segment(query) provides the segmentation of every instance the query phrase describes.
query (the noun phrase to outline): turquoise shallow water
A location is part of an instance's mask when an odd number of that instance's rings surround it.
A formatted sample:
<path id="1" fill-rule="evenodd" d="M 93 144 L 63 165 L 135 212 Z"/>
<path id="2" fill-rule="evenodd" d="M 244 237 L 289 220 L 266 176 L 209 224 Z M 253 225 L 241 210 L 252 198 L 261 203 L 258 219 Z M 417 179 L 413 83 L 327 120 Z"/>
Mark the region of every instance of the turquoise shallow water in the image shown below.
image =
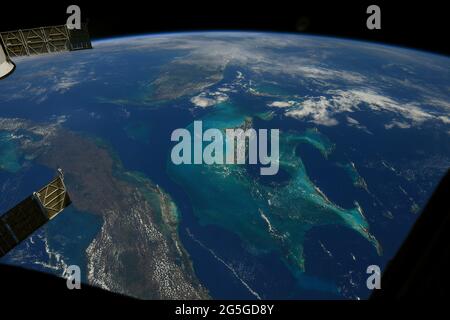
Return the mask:
<path id="1" fill-rule="evenodd" d="M 305 272 L 304 249 L 303 245 L 306 233 L 313 227 L 328 225 L 342 225 L 355 231 L 377 248 L 379 244 L 368 231 L 369 226 L 357 202 L 353 208 L 345 209 L 335 204 L 310 180 L 306 169 L 296 150 L 306 143 L 317 149 L 326 158 L 334 151 L 334 144 L 316 129 L 309 129 L 302 132 L 280 132 L 280 169 L 288 175 L 287 180 L 282 182 L 264 183 L 258 176 L 252 176 L 244 165 L 208 165 L 204 164 L 190 165 L 185 164 L 175 165 L 168 159 L 168 171 L 173 180 L 186 191 L 192 204 L 194 214 L 202 226 L 217 226 L 237 235 L 253 255 L 260 255 L 275 252 L 291 271 L 303 288 L 327 291 L 337 290 L 333 285 L 309 276 Z M 226 129 L 243 125 L 244 121 L 257 116 L 257 112 L 231 101 L 217 105 L 201 118 L 204 130 L 208 128 Z M 187 127 L 193 137 L 193 124 Z"/>
<path id="2" fill-rule="evenodd" d="M 0 131 L 0 169 L 13 173 L 18 172 L 21 168 L 21 157 L 19 152 L 16 147 L 16 144 L 13 138 L 9 132 L 4 132 Z"/>

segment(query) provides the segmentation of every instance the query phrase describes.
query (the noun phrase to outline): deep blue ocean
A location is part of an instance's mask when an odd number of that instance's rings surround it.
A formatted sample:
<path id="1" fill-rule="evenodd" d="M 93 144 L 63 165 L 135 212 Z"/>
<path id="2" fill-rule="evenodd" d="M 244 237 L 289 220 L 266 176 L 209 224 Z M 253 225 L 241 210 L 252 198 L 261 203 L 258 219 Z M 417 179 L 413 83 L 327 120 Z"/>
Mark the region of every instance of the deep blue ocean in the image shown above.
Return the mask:
<path id="1" fill-rule="evenodd" d="M 136 92 L 133 99 L 121 102 L 113 101 L 115 97 L 127 96 L 136 91 L 135 82 L 148 82 L 157 77 L 160 66 L 178 56 L 180 52 L 168 52 L 164 55 L 145 52 L 145 58 L 153 62 L 142 67 L 143 53 L 133 53 L 127 56 L 127 63 L 111 75 L 108 85 L 96 87 L 89 84 L 82 84 L 70 90 L 70 95 L 52 95 L 42 104 L 30 105 L 22 101 L 12 101 L 2 108 L 2 117 L 17 117 L 45 123 L 50 117 L 67 116 L 64 127 L 90 137 L 100 138 L 120 160 L 125 170 L 142 172 L 172 197 L 181 213 L 179 231 L 180 237 L 192 260 L 198 278 L 216 299 L 256 299 L 245 283 L 264 299 L 280 299 L 366 297 L 371 293 L 365 288 L 365 268 L 371 264 L 385 265 L 396 251 L 415 219 L 415 215 L 404 215 L 405 210 L 409 210 L 404 201 L 398 201 L 401 192 L 390 190 L 400 184 L 422 207 L 429 194 L 420 193 L 417 188 L 406 185 L 401 177 L 387 170 L 382 171 L 371 168 L 370 160 L 390 163 L 410 155 L 413 148 L 422 147 L 426 149 L 433 145 L 430 140 L 436 139 L 434 131 L 396 130 L 386 131 L 379 119 L 385 115 L 361 111 L 352 116 L 361 119 L 374 134 L 370 135 L 345 125 L 334 127 L 320 127 L 321 133 L 330 138 L 337 148 L 330 158 L 325 159 L 317 149 L 307 144 L 300 144 L 295 154 L 302 159 L 311 181 L 323 191 L 331 201 L 343 208 L 353 208 L 355 200 L 360 204 L 370 225 L 370 231 L 383 246 L 383 255 L 379 257 L 371 245 L 354 231 L 340 226 L 318 226 L 309 231 L 304 242 L 305 273 L 300 277 L 293 275 L 278 251 L 253 253 L 237 235 L 217 225 L 201 225 L 194 214 L 192 201 L 180 185 L 169 176 L 167 166 L 172 145 L 170 135 L 174 129 L 188 127 L 193 121 L 209 114 L 209 109 L 193 109 L 187 97 L 168 102 L 158 108 L 138 103 L 140 93 Z M 60 254 L 66 264 L 78 264 L 86 270 L 85 250 L 102 226 L 102 220 L 91 213 L 79 212 L 72 205 L 34 237 L 37 245 L 33 249 L 33 259 L 49 262 L 49 254 L 42 239 L 47 238 L 49 247 Z M 33 164 L 16 174 L 0 170 L 0 181 L 10 181 L 15 188 L 14 197 L 0 197 L 0 209 L 4 211 L 41 186 L 55 174 L 52 170 Z M 285 131 L 301 132 L 313 126 L 276 114 L 271 120 L 254 119 L 255 128 L 275 127 Z M 261 108 L 269 101 L 263 97 L 251 97 L 239 92 L 231 95 L 229 103 L 250 108 Z M 352 161 L 367 184 L 372 196 L 363 189 L 355 187 L 348 175 L 339 165 Z M 236 70 L 231 68 L 217 87 L 232 81 Z M 61 273 L 47 267 L 30 263 L 25 266 L 43 271 Z M 266 84 L 264 89 L 273 92 L 283 90 L 289 94 L 291 87 L 279 88 Z M 280 182 L 287 178 L 281 174 L 263 183 Z M 111 72 L 100 64 L 95 72 L 106 74 Z M 387 220 L 381 216 L 388 208 L 394 219 Z M 17 250 L 24 250 L 30 243 L 25 241 Z M 18 263 L 9 258 L 6 263 Z M 129 76 L 133 81 L 122 81 Z M 18 155 L 17 162 L 24 162 Z M 347 288 L 349 282 L 355 285 Z M 252 167 L 247 170 L 252 175 Z M 343 69 L 349 66 L 339 65 Z"/>

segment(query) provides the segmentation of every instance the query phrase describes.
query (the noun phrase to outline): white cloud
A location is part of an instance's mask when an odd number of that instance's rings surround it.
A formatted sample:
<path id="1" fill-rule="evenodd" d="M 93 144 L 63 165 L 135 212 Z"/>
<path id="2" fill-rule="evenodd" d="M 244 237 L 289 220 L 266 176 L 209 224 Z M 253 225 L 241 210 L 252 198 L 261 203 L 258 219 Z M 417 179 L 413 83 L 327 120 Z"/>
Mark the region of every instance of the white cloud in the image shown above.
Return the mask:
<path id="1" fill-rule="evenodd" d="M 373 134 L 365 125 L 361 124 L 360 123 L 359 121 L 349 116 L 346 116 L 347 124 L 352 127 L 365 131 L 368 134 Z"/>
<path id="2" fill-rule="evenodd" d="M 337 125 L 338 121 L 332 117 L 333 113 L 331 101 L 323 96 L 319 96 L 321 97 L 310 98 L 300 103 L 299 106 L 286 112 L 284 115 L 299 119 L 310 119 L 311 122 L 322 125 L 329 126 Z"/>
<path id="3" fill-rule="evenodd" d="M 384 125 L 385 128 L 387 129 L 391 129 L 395 127 L 402 129 L 406 129 L 411 127 L 411 124 L 408 124 L 410 123 L 394 120 L 389 123 Z"/>
<path id="4" fill-rule="evenodd" d="M 60 93 L 63 93 L 80 84 L 85 75 L 86 77 L 91 78 L 85 73 L 84 63 L 79 63 L 63 71 L 62 75 L 58 75 L 54 76 L 54 84 L 52 87 L 52 91 Z M 83 80 L 88 80 L 87 78 Z"/>
<path id="5" fill-rule="evenodd" d="M 381 94 L 369 88 L 361 88 L 349 90 L 330 90 L 326 92 L 329 96 L 308 97 L 304 100 L 294 105 L 285 112 L 285 115 L 299 119 L 306 119 L 317 124 L 329 126 L 338 124 L 338 122 L 335 116 L 344 112 L 348 113 L 360 110 L 365 107 L 374 111 L 394 113 L 397 117 L 401 116 L 403 120 L 396 120 L 384 126 L 388 129 L 394 127 L 403 128 L 408 128 L 414 125 L 419 125 L 425 121 L 434 120 L 439 121 L 445 124 L 450 124 L 450 119 L 447 115 L 429 111 L 423 108 L 417 102 L 407 102 L 403 103 L 392 98 Z M 358 127 L 362 129 L 368 129 L 353 118 L 347 116 L 347 121 L 350 125 Z"/>
<path id="6" fill-rule="evenodd" d="M 59 93 L 63 93 L 67 91 L 73 87 L 80 83 L 80 82 L 73 79 L 66 78 L 62 78 L 61 80 L 52 87 L 52 90 Z"/>
<path id="7" fill-rule="evenodd" d="M 90 69 L 92 68 L 87 61 L 78 61 L 72 64 L 68 63 L 64 68 L 58 68 L 48 63 L 49 56 L 41 55 L 43 56 L 35 56 L 44 61 L 42 70 L 32 73 L 25 73 L 19 74 L 17 80 L 7 89 L 14 94 L 0 92 L 0 98 L 5 101 L 9 101 L 19 99 L 28 99 L 36 102 L 37 104 L 45 102 L 53 94 L 63 94 L 69 91 L 75 87 L 83 83 L 96 80 L 95 73 Z M 30 60 L 35 59 L 34 55 Z"/>
<path id="8" fill-rule="evenodd" d="M 436 107 L 440 108 L 446 111 L 450 112 L 450 102 L 437 98 L 430 97 L 425 100 L 425 103 L 429 104 Z"/>
<path id="9" fill-rule="evenodd" d="M 396 101 L 389 97 L 380 94 L 370 89 L 355 89 L 347 91 L 339 90 L 330 91 L 333 95 L 332 99 L 334 104 L 338 107 L 339 110 L 350 108 L 352 110 L 359 109 L 360 104 L 364 103 L 371 109 L 377 111 L 388 111 L 396 113 L 403 116 L 405 118 L 413 121 L 417 123 L 420 123 L 427 120 L 436 119 L 435 116 L 427 112 L 415 103 L 408 102 L 403 104 L 403 103 Z"/>
<path id="10" fill-rule="evenodd" d="M 438 117 L 442 122 L 446 124 L 450 124 L 450 117 L 446 116 L 438 116 Z"/>
<path id="11" fill-rule="evenodd" d="M 269 107 L 283 108 L 292 107 L 295 103 L 295 101 L 275 101 L 273 102 L 268 104 Z"/>
<path id="12" fill-rule="evenodd" d="M 228 95 L 222 92 L 218 91 L 216 92 L 203 92 L 198 95 L 194 97 L 190 100 L 194 105 L 198 107 L 205 108 L 213 106 L 217 104 L 225 101 L 228 100 Z"/>
<path id="13" fill-rule="evenodd" d="M 216 101 L 212 99 L 201 96 L 196 96 L 191 99 L 191 101 L 195 106 L 205 108 L 205 107 L 209 107 L 215 105 Z"/>
<path id="14" fill-rule="evenodd" d="M 358 125 L 360 124 L 359 121 L 351 117 L 347 116 L 346 119 L 348 123 L 354 125 Z"/>
<path id="15" fill-rule="evenodd" d="M 353 72 L 333 70 L 333 69 L 319 67 L 307 66 L 301 66 L 292 69 L 300 74 L 305 77 L 324 80 L 333 80 L 337 78 L 343 80 L 350 82 L 357 83 L 361 83 L 365 81 L 365 77 L 357 73 Z"/>

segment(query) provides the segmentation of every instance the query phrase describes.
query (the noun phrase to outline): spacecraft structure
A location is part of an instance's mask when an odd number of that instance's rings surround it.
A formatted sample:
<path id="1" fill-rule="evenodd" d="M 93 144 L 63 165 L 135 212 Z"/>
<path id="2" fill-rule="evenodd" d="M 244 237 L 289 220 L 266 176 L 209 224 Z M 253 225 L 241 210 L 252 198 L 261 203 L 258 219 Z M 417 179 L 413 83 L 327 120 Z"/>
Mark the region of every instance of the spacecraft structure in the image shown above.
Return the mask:
<path id="1" fill-rule="evenodd" d="M 37 230 L 54 218 L 68 206 L 70 205 L 71 201 L 65 185 L 62 169 L 58 169 L 58 175 L 52 180 L 38 191 L 23 200 L 0 217 L 0 257 L 2 257 Z"/>
<path id="2" fill-rule="evenodd" d="M 6 53 L 2 42 L 0 39 L 0 79 L 4 78 L 9 75 L 13 72 L 15 68 L 15 64 L 11 61 Z"/>
<path id="3" fill-rule="evenodd" d="M 81 24 L 81 29 L 70 29 L 65 25 L 43 27 L 28 29 L 23 29 L 12 31 L 0 32 L 0 79 L 4 78 L 12 73 L 15 68 L 15 64 L 10 59 L 22 56 L 27 56 L 67 51 L 72 51 L 88 49 L 92 49 L 92 46 L 87 27 L 87 24 Z"/>

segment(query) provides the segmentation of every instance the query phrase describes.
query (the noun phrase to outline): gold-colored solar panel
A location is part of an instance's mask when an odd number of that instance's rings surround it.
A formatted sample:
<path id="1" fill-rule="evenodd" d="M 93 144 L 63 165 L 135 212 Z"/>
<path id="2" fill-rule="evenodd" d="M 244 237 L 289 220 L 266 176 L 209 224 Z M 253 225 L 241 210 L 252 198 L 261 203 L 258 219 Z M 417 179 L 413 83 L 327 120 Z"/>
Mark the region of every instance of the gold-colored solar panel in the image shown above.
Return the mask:
<path id="1" fill-rule="evenodd" d="M 66 25 L 51 26 L 2 32 L 0 32 L 0 38 L 4 43 L 6 54 L 10 57 L 26 56 L 56 52 L 88 49 L 92 48 L 91 42 L 87 28 L 87 24 L 83 23 L 80 30 L 69 30 Z"/>
<path id="2" fill-rule="evenodd" d="M 46 210 L 48 215 L 48 218 L 51 219 L 59 213 L 66 207 L 70 204 L 70 199 L 66 191 L 65 186 L 63 181 L 60 177 L 56 177 L 56 178 L 36 193 L 42 205 Z"/>

